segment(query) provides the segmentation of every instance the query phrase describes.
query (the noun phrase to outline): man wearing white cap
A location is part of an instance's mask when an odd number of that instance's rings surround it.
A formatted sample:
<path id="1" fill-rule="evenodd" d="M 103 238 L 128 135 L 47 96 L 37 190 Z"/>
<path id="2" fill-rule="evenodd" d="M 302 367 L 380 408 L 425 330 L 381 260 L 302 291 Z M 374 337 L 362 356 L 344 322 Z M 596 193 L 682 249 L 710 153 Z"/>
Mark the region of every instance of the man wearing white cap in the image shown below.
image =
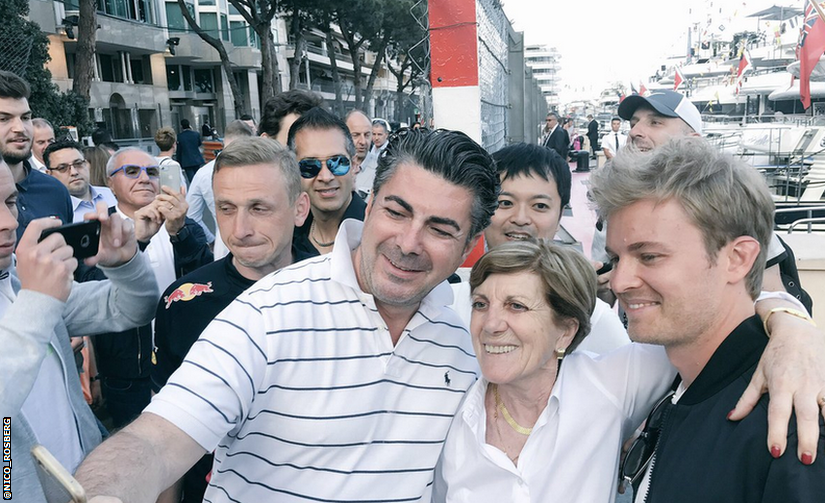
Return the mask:
<path id="1" fill-rule="evenodd" d="M 621 118 L 630 121 L 630 140 L 635 147 L 643 151 L 648 151 L 664 143 L 672 138 L 680 136 L 701 136 L 702 130 L 702 123 L 701 116 L 697 108 L 682 94 L 668 90 L 654 91 L 647 96 L 635 95 L 626 98 L 619 107 L 618 113 Z"/>
<path id="2" fill-rule="evenodd" d="M 658 90 L 646 96 L 632 95 L 623 100 L 618 109 L 618 115 L 623 119 L 630 121 L 631 129 L 629 134 L 631 145 L 642 151 L 649 151 L 664 144 L 671 139 L 682 136 L 702 136 L 702 122 L 699 110 L 683 95 L 677 92 L 668 90 Z M 811 311 L 810 296 L 800 286 L 794 259 L 789 249 L 773 233 L 768 252 L 768 256 L 762 289 L 768 291 L 786 291 L 801 301 Z M 591 251 L 592 260 L 606 261 L 606 255 L 604 251 L 605 237 L 605 230 L 602 222 L 598 222 Z M 610 273 L 599 276 L 600 298 L 606 301 L 613 301 L 612 292 L 605 291 Z"/>

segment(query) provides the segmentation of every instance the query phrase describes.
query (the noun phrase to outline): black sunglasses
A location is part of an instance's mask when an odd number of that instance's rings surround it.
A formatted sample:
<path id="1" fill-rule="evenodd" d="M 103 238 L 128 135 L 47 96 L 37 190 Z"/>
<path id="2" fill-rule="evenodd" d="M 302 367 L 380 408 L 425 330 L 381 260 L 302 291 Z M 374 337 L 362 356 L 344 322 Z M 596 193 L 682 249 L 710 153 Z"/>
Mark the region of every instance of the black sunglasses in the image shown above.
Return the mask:
<path id="1" fill-rule="evenodd" d="M 345 175 L 349 172 L 351 165 L 350 159 L 343 155 L 337 155 L 326 159 L 325 163 L 330 172 L 335 176 L 341 176 Z M 307 158 L 298 161 L 301 177 L 307 179 L 315 178 L 320 172 L 323 166 L 323 160 L 312 158 Z"/>
<path id="2" fill-rule="evenodd" d="M 675 392 L 671 391 L 660 399 L 649 414 L 642 433 L 633 442 L 620 466 L 620 482 L 624 484 L 631 484 L 636 489 L 652 459 L 661 431 L 666 413 L 672 405 L 672 398 Z"/>

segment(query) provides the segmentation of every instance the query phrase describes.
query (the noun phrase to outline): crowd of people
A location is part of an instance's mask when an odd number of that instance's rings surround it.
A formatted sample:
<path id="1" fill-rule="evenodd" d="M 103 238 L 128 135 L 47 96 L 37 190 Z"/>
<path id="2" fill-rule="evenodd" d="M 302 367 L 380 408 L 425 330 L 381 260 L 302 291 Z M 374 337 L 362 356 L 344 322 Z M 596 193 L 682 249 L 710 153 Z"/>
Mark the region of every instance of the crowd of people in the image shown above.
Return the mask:
<path id="1" fill-rule="evenodd" d="M 632 123 L 627 145 L 615 143 L 610 162 L 591 176 L 591 192 L 600 216 L 601 253 L 612 270 L 552 241 L 571 193 L 570 137 L 557 141 L 558 114 L 547 115 L 552 127 L 538 144 L 514 144 L 491 154 L 462 132 L 417 127 L 392 131 L 388 122 L 357 110 L 338 118 L 313 93 L 293 90 L 267 101 L 258 124 L 244 116 L 226 126 L 221 153 L 206 165 L 200 151 L 201 135 L 184 119 L 179 132 L 165 126 L 155 133 L 158 157 L 136 147 L 119 148 L 104 137 L 92 148 L 56 136 L 49 122 L 32 118 L 25 80 L 0 71 L 0 263 L 0 339 L 3 343 L 0 406 L 11 422 L 11 492 L 25 502 L 53 501 L 52 487 L 41 484 L 28 450 L 41 443 L 79 480 L 93 502 L 382 501 L 613 501 L 621 481 L 634 486 L 637 501 L 819 501 L 825 487 L 825 462 L 815 460 L 825 433 L 825 337 L 814 325 L 789 252 L 772 232 L 773 204 L 764 182 L 751 169 L 707 146 L 693 114 L 676 93 L 625 100 L 618 114 Z M 101 222 L 99 253 L 80 262 L 58 232 L 40 240 L 45 230 L 85 219 Z M 622 446 L 643 430 L 620 465 Z M 617 298 L 625 323 L 611 304 Z"/>

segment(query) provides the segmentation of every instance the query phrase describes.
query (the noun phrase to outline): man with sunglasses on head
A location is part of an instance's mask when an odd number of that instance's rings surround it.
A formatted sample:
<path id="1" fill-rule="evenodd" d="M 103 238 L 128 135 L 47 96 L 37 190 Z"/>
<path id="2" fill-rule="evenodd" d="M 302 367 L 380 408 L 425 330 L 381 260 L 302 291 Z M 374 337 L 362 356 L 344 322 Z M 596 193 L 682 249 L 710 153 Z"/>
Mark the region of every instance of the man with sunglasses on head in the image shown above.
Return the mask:
<path id="1" fill-rule="evenodd" d="M 311 256 L 329 253 L 332 249 L 340 225 L 346 219 L 364 220 L 366 202 L 354 192 L 355 172 L 351 162 L 356 153 L 355 145 L 346 124 L 334 115 L 319 108 L 314 108 L 302 115 L 290 128 L 288 139 L 289 148 L 296 154 L 300 170 L 302 188 L 309 196 L 311 212 L 302 226 L 296 228 L 293 240 L 296 249 Z"/>
<path id="2" fill-rule="evenodd" d="M 204 232 L 195 221 L 186 217 L 188 206 L 185 199 L 185 189 L 181 188 L 179 192 L 159 185 L 160 170 L 154 157 L 137 147 L 126 147 L 115 152 L 106 165 L 109 185 L 117 200 L 115 211 L 123 217 L 134 221 L 136 237 L 141 249 L 149 255 L 159 287 L 163 290 L 176 279 L 212 261 L 213 256 L 207 244 Z"/>
<path id="3" fill-rule="evenodd" d="M 82 152 L 83 147 L 78 143 L 68 139 L 64 139 L 49 145 L 42 154 L 47 173 L 62 183 L 68 190 L 70 194 L 74 213 L 74 222 L 83 221 L 83 215 L 88 212 L 93 211 L 98 202 L 103 202 L 110 208 L 116 205 L 115 196 L 108 187 L 90 185 L 90 172 L 89 165 Z"/>

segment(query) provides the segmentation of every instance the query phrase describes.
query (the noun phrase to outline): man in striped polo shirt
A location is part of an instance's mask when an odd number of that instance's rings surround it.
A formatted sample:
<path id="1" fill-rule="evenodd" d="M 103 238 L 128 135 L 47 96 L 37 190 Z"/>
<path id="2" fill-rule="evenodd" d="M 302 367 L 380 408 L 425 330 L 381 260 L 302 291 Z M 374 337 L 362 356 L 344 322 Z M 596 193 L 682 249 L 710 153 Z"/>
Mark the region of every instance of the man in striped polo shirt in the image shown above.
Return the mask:
<path id="1" fill-rule="evenodd" d="M 457 131 L 406 131 L 393 138 L 377 170 L 372 198 L 364 224 L 350 219 L 343 222 L 332 252 L 285 268 L 261 280 L 231 303 L 207 328 L 176 373 L 141 416 L 87 459 L 77 476 L 91 495 L 113 495 L 124 501 L 152 501 L 206 452 L 216 449 L 211 481 L 205 497 L 209 501 L 428 501 L 433 471 L 453 415 L 466 389 L 475 381 L 477 368 L 468 333 L 456 314 L 447 307 L 453 298 L 445 279 L 461 264 L 495 211 L 499 182 L 491 157 L 467 136 Z"/>

